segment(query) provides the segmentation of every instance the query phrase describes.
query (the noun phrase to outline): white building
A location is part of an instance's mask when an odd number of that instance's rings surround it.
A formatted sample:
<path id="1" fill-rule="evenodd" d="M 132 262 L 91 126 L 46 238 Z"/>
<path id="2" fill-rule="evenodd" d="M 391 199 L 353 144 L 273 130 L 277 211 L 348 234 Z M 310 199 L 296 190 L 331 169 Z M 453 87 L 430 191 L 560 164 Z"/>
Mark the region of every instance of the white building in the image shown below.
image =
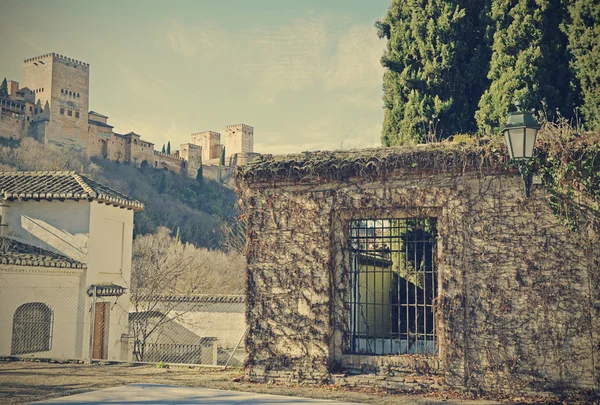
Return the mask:
<path id="1" fill-rule="evenodd" d="M 0 172 L 0 355 L 59 358 L 125 360 L 128 356 L 128 315 L 134 211 L 143 210 L 143 204 L 74 172 Z"/>

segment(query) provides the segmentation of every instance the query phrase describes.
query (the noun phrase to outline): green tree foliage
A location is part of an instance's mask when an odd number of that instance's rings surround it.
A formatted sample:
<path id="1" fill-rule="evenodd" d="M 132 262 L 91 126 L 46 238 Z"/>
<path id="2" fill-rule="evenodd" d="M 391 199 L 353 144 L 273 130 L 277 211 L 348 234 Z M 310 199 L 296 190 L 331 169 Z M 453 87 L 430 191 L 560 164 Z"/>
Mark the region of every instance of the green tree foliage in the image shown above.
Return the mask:
<path id="1" fill-rule="evenodd" d="M 385 19 L 376 23 L 380 38 L 387 38 L 387 49 L 382 58 L 382 64 L 387 70 L 384 75 L 384 106 L 385 112 L 382 136 L 382 141 L 385 146 L 425 141 L 434 135 L 438 138 L 449 136 L 457 132 L 467 132 L 475 129 L 474 113 L 478 99 L 473 99 L 473 93 L 481 92 L 486 85 L 486 69 L 488 61 L 487 32 L 484 21 L 490 0 L 475 1 L 439 0 L 417 1 L 393 0 Z"/>
<path id="2" fill-rule="evenodd" d="M 198 184 L 200 189 L 203 187 L 204 183 L 203 170 L 203 166 L 202 161 L 200 161 L 200 165 L 197 171 L 196 176 L 196 181 Z"/>
<path id="3" fill-rule="evenodd" d="M 166 148 L 164 144 L 163 144 L 161 152 L 164 153 L 166 153 Z"/>
<path id="4" fill-rule="evenodd" d="M 573 56 L 571 67 L 577 79 L 583 101 L 581 108 L 585 125 L 588 129 L 600 130 L 600 3 L 596 0 L 576 0 L 570 2 L 568 8 L 570 20 L 563 28 L 567 34 L 569 43 L 568 47 Z"/>
<path id="5" fill-rule="evenodd" d="M 0 85 L 0 98 L 7 98 L 8 96 L 8 91 L 7 80 L 5 77 L 4 79 Z"/>
<path id="6" fill-rule="evenodd" d="M 225 147 L 223 147 L 221 151 L 221 154 L 219 164 L 221 166 L 225 166 Z"/>
<path id="7" fill-rule="evenodd" d="M 489 132 L 503 124 L 509 112 L 510 106 L 518 100 L 525 109 L 543 110 L 549 119 L 555 119 L 557 109 L 562 116 L 571 117 L 574 106 L 575 97 L 569 65 L 566 36 L 560 29 L 562 19 L 566 13 L 563 0 L 492 0 L 491 16 L 495 30 L 492 48 L 492 55 L 488 77 L 491 81 L 489 89 L 485 91 L 480 100 L 476 117 L 479 127 Z"/>
<path id="8" fill-rule="evenodd" d="M 168 141 L 166 151 L 167 154 L 171 154 L 171 146 L 170 141 Z"/>
<path id="9" fill-rule="evenodd" d="M 167 169 L 163 170 L 159 185 L 159 190 L 158 190 L 160 194 L 165 194 L 167 191 L 168 187 L 167 174 Z"/>

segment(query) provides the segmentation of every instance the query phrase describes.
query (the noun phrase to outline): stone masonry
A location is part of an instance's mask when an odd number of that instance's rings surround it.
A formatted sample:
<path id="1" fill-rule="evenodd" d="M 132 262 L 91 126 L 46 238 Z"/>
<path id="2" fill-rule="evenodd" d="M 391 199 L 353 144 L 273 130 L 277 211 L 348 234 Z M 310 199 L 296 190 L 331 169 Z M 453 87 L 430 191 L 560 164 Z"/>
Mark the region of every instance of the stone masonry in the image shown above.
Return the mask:
<path id="1" fill-rule="evenodd" d="M 496 154 L 490 158 L 481 151 L 472 154 L 458 146 L 434 145 L 349 152 L 320 152 L 278 157 L 266 156 L 238 169 L 237 184 L 247 215 L 248 337 L 247 376 L 252 380 L 323 382 L 405 389 L 416 387 L 438 389 L 447 386 L 493 392 L 544 392 L 571 389 L 598 389 L 600 382 L 600 294 L 598 290 L 600 254 L 597 235 L 590 231 L 570 232 L 556 217 L 548 204 L 549 194 L 539 185 L 529 200 L 524 198 L 521 179 L 506 168 L 506 152 L 499 143 Z M 439 341 L 439 355 L 364 355 L 349 352 L 348 334 L 350 311 L 347 304 L 351 278 L 348 221 L 367 218 L 408 218 L 435 217 L 438 225 L 438 293 L 435 322 Z"/>

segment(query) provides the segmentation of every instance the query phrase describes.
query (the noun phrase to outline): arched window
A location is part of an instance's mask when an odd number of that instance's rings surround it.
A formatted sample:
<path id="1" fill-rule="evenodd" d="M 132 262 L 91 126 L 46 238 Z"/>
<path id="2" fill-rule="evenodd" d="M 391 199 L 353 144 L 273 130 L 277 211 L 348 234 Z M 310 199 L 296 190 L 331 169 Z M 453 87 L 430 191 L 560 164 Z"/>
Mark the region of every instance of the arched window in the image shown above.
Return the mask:
<path id="1" fill-rule="evenodd" d="M 14 315 L 13 322 L 12 342 L 11 353 L 13 355 L 45 351 L 50 350 L 51 346 L 52 322 L 53 318 L 51 309 L 43 303 L 36 302 L 34 303 L 26 303 L 17 308 Z"/>

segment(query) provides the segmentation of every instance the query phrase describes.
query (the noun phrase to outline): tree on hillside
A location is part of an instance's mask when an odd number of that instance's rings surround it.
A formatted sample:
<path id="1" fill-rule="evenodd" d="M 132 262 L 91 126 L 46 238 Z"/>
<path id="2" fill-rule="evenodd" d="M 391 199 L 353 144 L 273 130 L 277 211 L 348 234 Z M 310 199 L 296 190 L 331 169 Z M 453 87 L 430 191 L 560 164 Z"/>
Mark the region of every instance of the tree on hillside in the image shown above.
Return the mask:
<path id="1" fill-rule="evenodd" d="M 600 130 L 600 3 L 596 0 L 576 0 L 570 2 L 568 8 L 570 21 L 563 26 L 568 38 L 569 43 L 568 47 L 572 54 L 571 67 L 574 72 L 581 90 L 581 94 L 583 101 L 581 108 L 583 114 L 585 126 L 591 130 Z"/>
<path id="2" fill-rule="evenodd" d="M 161 153 L 166 153 L 166 148 L 164 143 L 162 147 Z"/>
<path id="3" fill-rule="evenodd" d="M 486 45 L 487 34 L 485 20 L 490 1 L 431 0 L 426 2 L 408 2 L 404 0 L 393 0 L 385 18 L 376 23 L 379 37 L 387 39 L 387 48 L 381 60 L 382 64 L 387 70 L 384 75 L 383 95 L 385 114 L 381 141 L 385 146 L 425 141 L 429 138 L 450 136 L 456 132 L 465 132 L 475 130 L 474 114 L 478 97 L 486 85 L 486 71 L 489 49 Z"/>
<path id="4" fill-rule="evenodd" d="M 572 87 L 572 76 L 570 71 L 566 37 L 560 29 L 562 19 L 566 12 L 563 0 L 512 0 L 492 0 L 491 16 L 495 29 L 490 67 L 488 76 L 491 81 L 490 86 L 481 97 L 476 117 L 479 127 L 489 132 L 500 126 L 505 121 L 511 105 L 518 100 L 525 109 L 544 110 L 549 119 L 554 119 L 556 109 L 564 116 L 571 117 L 575 102 L 575 93 Z"/>
<path id="5" fill-rule="evenodd" d="M 201 188 L 202 188 L 204 184 L 203 171 L 203 164 L 201 160 L 200 163 L 199 167 L 197 171 L 196 177 L 196 181 L 198 184 L 200 189 Z"/>
<path id="6" fill-rule="evenodd" d="M 221 166 L 225 166 L 225 147 L 222 147 L 221 152 L 221 154 L 219 164 Z"/>
<path id="7" fill-rule="evenodd" d="M 161 194 L 165 194 L 167 191 L 168 186 L 167 175 L 167 170 L 163 170 L 162 172 L 160 181 L 159 186 L 159 193 Z"/>
<path id="8" fill-rule="evenodd" d="M 167 154 L 171 154 L 171 148 L 170 141 L 168 141 L 166 151 Z"/>
<path id="9" fill-rule="evenodd" d="M 7 80 L 5 77 L 4 79 L 0 85 L 0 98 L 7 98 L 8 96 L 8 91 Z"/>

